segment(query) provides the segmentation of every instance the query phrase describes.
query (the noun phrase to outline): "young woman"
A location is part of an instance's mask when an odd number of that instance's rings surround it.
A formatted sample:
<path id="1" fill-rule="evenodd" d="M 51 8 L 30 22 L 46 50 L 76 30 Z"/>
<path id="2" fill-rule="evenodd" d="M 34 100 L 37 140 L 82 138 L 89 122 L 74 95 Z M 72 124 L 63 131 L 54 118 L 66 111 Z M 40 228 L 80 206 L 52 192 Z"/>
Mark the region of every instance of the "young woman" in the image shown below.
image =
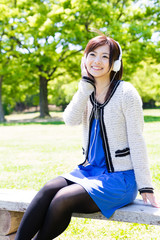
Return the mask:
<path id="1" fill-rule="evenodd" d="M 121 81 L 122 73 L 122 51 L 120 45 L 114 40 L 104 35 L 91 39 L 87 45 L 85 51 L 85 55 L 82 61 L 81 67 L 82 73 L 82 79 L 79 83 L 79 87 L 71 102 L 64 111 L 64 120 L 67 125 L 77 125 L 82 123 L 83 129 L 83 148 L 85 157 L 85 161 L 70 173 L 58 177 L 48 182 L 37 194 L 29 206 L 22 220 L 15 239 L 20 240 L 50 240 L 55 238 L 63 232 L 69 224 L 73 212 L 92 213 L 100 211 L 108 218 L 113 214 L 115 210 L 125 205 L 130 203 L 136 198 L 138 189 L 145 203 L 149 200 L 152 205 L 156 207 L 160 207 L 155 198 L 153 190 L 147 157 L 146 147 L 142 133 L 143 127 L 143 118 L 142 103 L 140 97 L 134 87 L 128 82 Z"/>

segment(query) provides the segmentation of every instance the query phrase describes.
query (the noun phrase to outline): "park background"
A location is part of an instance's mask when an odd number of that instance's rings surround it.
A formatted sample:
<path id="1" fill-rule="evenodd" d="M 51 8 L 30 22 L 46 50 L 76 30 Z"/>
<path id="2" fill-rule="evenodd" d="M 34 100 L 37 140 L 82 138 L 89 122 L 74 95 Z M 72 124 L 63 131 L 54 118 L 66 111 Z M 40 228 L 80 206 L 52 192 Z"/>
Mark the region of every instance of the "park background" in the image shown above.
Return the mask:
<path id="1" fill-rule="evenodd" d="M 81 142 L 81 126 L 71 128 L 64 125 L 62 117 L 63 111 L 77 89 L 80 78 L 80 64 L 86 44 L 90 38 L 97 35 L 89 30 L 95 27 L 119 42 L 122 48 L 124 69 L 123 80 L 131 82 L 137 89 L 143 100 L 145 125 L 144 126 L 144 133 L 147 145 L 154 185 L 157 197 L 160 199 L 160 106 L 160 4 L 158 0 L 138 0 L 134 1 L 126 0 L 101 0 L 97 1 L 83 0 L 34 0 L 0 0 L 0 7 L 0 184 L 0 188 L 34 189 L 38 190 L 50 179 L 70 170 L 82 161 Z M 117 223 L 84 219 L 73 219 L 69 228 L 59 239 L 102 239 L 106 240 L 119 239 L 159 239 L 159 227 L 125 223 Z"/>

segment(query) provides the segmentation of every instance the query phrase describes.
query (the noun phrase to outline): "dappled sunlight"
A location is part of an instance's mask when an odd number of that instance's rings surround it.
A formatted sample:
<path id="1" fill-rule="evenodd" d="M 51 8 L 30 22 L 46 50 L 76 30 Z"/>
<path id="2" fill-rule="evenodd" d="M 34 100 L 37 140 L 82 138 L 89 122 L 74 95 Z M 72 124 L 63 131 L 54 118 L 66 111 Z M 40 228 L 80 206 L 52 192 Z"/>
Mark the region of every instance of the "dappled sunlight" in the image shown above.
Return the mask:
<path id="1" fill-rule="evenodd" d="M 40 118 L 39 116 L 39 112 L 23 112 L 18 114 L 16 113 L 11 114 L 7 116 L 6 117 L 6 123 L 4 123 L 4 125 L 11 124 L 17 124 L 21 123 L 30 124 L 34 123 L 37 124 L 63 124 L 62 112 L 61 112 L 55 111 L 57 112 L 50 112 L 50 118 L 49 116 L 44 118 Z"/>

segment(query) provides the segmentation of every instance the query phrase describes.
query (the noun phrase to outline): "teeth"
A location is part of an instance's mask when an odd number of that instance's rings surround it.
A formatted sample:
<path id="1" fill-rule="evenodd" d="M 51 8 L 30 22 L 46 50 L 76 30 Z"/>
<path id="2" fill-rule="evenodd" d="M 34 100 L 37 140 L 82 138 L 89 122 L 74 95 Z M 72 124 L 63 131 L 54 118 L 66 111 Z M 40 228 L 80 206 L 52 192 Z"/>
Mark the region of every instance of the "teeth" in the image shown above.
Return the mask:
<path id="1" fill-rule="evenodd" d="M 103 68 L 97 67 L 92 67 L 92 68 L 97 70 L 101 70 Z"/>

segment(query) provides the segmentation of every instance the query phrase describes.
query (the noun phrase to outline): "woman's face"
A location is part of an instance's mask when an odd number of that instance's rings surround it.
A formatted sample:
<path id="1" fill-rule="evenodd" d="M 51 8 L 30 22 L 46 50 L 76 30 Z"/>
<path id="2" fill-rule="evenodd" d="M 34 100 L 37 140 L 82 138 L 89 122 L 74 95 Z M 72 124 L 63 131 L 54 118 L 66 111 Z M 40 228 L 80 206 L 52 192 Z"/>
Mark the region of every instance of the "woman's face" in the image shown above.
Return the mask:
<path id="1" fill-rule="evenodd" d="M 88 71 L 95 79 L 95 80 L 99 78 L 103 79 L 104 77 L 104 80 L 109 78 L 110 74 L 109 67 L 109 56 L 110 52 L 109 49 L 109 45 L 104 45 L 97 48 L 88 54 L 86 60 L 86 66 Z"/>

